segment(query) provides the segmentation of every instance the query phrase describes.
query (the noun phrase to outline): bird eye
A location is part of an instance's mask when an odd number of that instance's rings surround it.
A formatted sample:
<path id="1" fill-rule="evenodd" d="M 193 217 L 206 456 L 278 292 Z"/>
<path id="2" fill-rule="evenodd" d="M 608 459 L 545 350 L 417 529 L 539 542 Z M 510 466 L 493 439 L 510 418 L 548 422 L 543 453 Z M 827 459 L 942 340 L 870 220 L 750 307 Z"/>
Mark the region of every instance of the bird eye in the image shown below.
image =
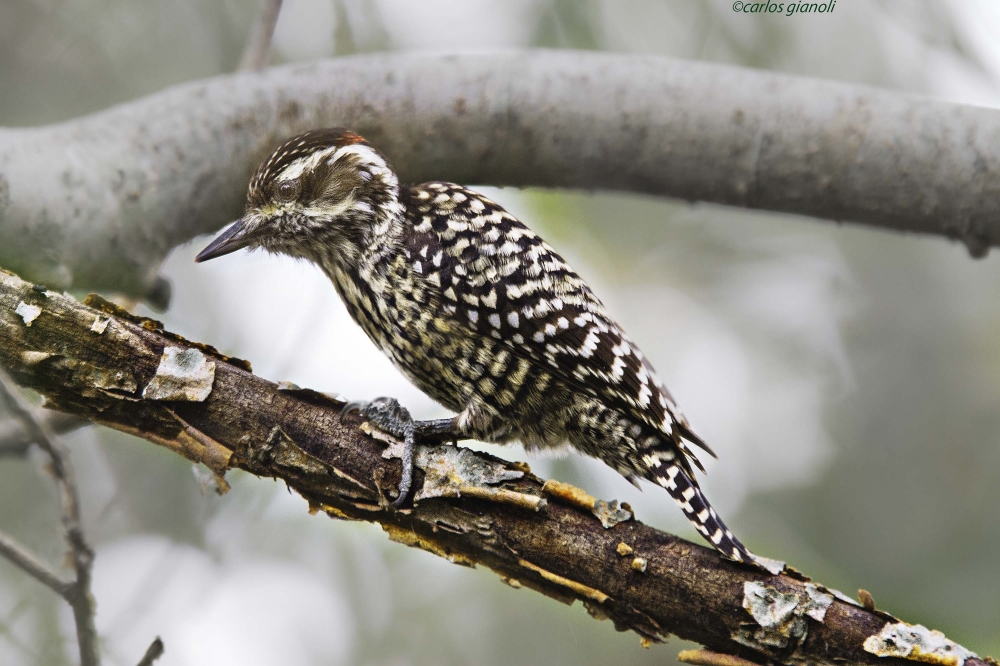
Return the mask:
<path id="1" fill-rule="evenodd" d="M 295 199 L 298 192 L 298 188 L 295 182 L 291 181 L 285 181 L 280 184 L 277 191 L 279 199 L 285 202 L 289 202 Z"/>

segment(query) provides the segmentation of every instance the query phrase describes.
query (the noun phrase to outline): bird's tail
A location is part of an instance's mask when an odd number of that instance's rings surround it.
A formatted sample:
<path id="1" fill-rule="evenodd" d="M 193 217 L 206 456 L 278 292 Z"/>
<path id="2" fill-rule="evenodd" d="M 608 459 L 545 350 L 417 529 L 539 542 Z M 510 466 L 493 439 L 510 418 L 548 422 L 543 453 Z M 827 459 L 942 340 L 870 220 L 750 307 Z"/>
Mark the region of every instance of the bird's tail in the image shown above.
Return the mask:
<path id="1" fill-rule="evenodd" d="M 734 535 L 718 515 L 696 483 L 691 477 L 691 473 L 675 460 L 647 468 L 647 478 L 665 488 L 693 525 L 714 547 L 723 557 L 734 561 L 755 564 L 759 558 L 749 551 Z"/>

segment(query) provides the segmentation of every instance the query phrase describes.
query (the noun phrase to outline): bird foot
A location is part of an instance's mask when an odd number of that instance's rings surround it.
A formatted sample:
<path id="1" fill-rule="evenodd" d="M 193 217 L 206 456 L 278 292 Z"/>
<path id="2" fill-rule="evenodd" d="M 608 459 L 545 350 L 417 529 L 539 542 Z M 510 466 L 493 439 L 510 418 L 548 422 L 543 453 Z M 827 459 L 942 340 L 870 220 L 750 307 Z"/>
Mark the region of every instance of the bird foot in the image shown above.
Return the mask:
<path id="1" fill-rule="evenodd" d="M 455 419 L 439 419 L 423 421 L 414 421 L 407 409 L 394 398 L 381 397 L 369 402 L 350 402 L 341 409 L 341 422 L 349 413 L 357 410 L 372 425 L 378 429 L 403 441 L 402 470 L 397 496 L 391 503 L 396 508 L 400 508 L 408 498 L 413 479 L 414 451 L 417 440 L 441 440 L 456 439 L 460 435 L 456 431 Z"/>

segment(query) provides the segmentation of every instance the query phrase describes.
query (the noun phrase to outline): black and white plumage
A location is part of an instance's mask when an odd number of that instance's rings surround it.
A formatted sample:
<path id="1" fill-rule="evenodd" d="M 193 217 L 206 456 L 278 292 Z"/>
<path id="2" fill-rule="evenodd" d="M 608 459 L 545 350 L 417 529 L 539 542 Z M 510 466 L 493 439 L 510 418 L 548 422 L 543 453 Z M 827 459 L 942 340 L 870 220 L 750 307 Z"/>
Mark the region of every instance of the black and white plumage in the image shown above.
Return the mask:
<path id="1" fill-rule="evenodd" d="M 409 418 L 404 409 L 382 402 L 365 413 L 373 422 L 412 441 L 423 432 L 500 443 L 519 440 L 531 449 L 569 445 L 608 464 L 635 484 L 640 477 L 665 487 L 700 533 L 727 558 L 748 562 L 757 561 L 718 517 L 696 482 L 692 465 L 700 465 L 686 443 L 709 450 L 693 432 L 647 359 L 607 312 L 588 286 L 550 246 L 496 203 L 462 186 L 440 182 L 402 186 L 384 158 L 358 135 L 338 129 L 309 131 L 286 142 L 258 169 L 250 184 L 246 214 L 199 255 L 199 262 L 248 246 L 312 260 L 328 274 L 351 314 L 375 344 L 425 393 L 458 415 L 453 419 L 399 426 Z M 406 500 L 410 471 L 405 467 L 399 502 Z"/>

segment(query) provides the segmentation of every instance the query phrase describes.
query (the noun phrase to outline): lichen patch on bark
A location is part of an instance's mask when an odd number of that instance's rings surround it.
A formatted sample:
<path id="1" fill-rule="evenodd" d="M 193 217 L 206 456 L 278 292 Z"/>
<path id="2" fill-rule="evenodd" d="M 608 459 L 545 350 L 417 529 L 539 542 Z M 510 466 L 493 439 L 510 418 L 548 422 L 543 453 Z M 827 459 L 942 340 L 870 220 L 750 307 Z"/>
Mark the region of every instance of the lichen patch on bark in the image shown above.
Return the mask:
<path id="1" fill-rule="evenodd" d="M 968 659 L 979 656 L 945 637 L 942 632 L 929 629 L 921 625 L 912 625 L 902 622 L 885 624 L 879 634 L 868 637 L 864 643 L 864 650 L 880 657 L 899 657 L 914 661 L 942 666 L 963 666 Z"/>
<path id="2" fill-rule="evenodd" d="M 203 402 L 211 392 L 215 377 L 215 363 L 211 361 L 198 349 L 168 346 L 164 350 L 155 375 L 143 391 L 143 398 L 149 400 Z"/>

